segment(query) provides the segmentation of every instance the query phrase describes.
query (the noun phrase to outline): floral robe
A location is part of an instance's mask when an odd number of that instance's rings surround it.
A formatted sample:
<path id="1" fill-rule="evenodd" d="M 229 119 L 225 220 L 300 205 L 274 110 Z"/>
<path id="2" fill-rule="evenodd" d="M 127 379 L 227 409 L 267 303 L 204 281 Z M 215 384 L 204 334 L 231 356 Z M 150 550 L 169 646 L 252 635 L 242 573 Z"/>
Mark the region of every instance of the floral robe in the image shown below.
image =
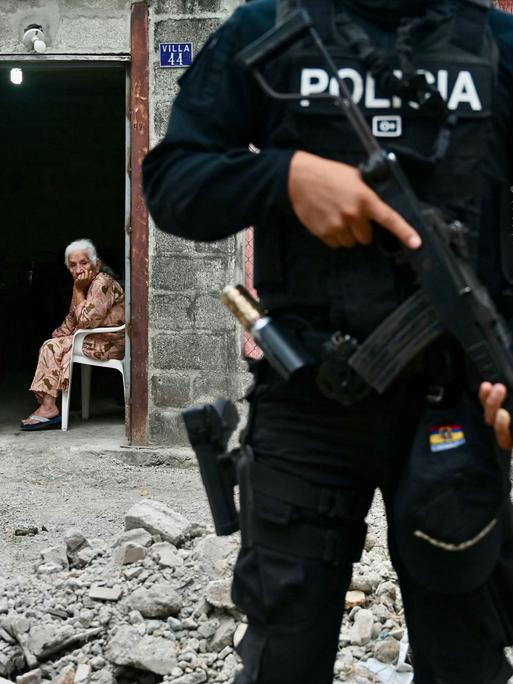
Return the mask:
<path id="1" fill-rule="evenodd" d="M 52 333 L 52 339 L 45 341 L 40 349 L 37 367 L 30 389 L 41 400 L 43 393 L 55 397 L 69 386 L 69 366 L 73 334 L 79 329 L 88 329 L 100 327 L 115 327 L 125 323 L 124 294 L 122 287 L 110 276 L 101 271 L 90 284 L 85 301 L 76 307 L 72 304 L 69 312 L 62 324 Z M 125 333 L 122 331 L 114 333 L 95 334 L 85 338 L 82 349 L 84 355 L 101 360 L 124 358 Z"/>

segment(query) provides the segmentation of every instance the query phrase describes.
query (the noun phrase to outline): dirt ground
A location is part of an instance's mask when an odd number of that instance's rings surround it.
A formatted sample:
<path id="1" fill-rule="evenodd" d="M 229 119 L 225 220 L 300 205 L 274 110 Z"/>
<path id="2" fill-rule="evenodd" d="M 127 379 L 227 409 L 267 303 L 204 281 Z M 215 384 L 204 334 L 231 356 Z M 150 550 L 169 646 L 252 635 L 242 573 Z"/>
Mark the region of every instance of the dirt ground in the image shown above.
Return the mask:
<path id="1" fill-rule="evenodd" d="M 148 497 L 164 502 L 193 521 L 210 523 L 208 507 L 197 469 L 193 466 L 190 453 L 156 449 L 135 449 L 127 447 L 124 431 L 119 418 L 104 417 L 82 423 L 78 417 L 67 433 L 57 430 L 28 433 L 17 431 L 15 420 L 7 421 L 3 415 L 0 425 L 0 478 L 1 484 L 0 507 L 0 576 L 11 577 L 17 574 L 30 574 L 39 560 L 40 549 L 62 542 L 63 531 L 70 526 L 77 526 L 89 537 L 106 537 L 122 532 L 126 510 L 141 498 Z M 40 532 L 35 536 L 15 536 L 16 528 L 36 526 Z"/>

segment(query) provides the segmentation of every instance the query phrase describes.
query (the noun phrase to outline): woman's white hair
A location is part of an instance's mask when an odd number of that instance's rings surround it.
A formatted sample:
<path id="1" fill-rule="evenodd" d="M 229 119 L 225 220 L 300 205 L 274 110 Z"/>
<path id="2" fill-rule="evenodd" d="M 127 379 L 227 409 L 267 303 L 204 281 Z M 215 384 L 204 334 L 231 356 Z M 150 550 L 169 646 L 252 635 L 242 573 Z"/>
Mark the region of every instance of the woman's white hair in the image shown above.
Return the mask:
<path id="1" fill-rule="evenodd" d="M 98 259 L 98 255 L 95 247 L 91 240 L 87 239 L 80 239 L 72 242 L 66 247 L 64 257 L 65 264 L 68 269 L 69 267 L 69 258 L 71 254 L 80 251 L 87 251 L 91 262 L 94 265 L 96 265 Z"/>

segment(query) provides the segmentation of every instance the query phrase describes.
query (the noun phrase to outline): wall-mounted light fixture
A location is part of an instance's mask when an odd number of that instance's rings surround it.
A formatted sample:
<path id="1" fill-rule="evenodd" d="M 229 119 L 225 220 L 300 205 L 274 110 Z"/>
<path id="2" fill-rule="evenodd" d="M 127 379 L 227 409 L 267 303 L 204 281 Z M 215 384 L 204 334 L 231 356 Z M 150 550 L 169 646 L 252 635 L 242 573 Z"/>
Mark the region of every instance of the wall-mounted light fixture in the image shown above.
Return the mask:
<path id="1" fill-rule="evenodd" d="M 15 85 L 19 85 L 22 84 L 23 78 L 23 73 L 21 68 L 12 68 L 10 71 L 10 78 L 11 82 Z"/>
<path id="2" fill-rule="evenodd" d="M 43 53 L 46 49 L 46 39 L 41 25 L 31 24 L 24 29 L 23 42 L 27 49 L 32 50 L 38 53 Z"/>

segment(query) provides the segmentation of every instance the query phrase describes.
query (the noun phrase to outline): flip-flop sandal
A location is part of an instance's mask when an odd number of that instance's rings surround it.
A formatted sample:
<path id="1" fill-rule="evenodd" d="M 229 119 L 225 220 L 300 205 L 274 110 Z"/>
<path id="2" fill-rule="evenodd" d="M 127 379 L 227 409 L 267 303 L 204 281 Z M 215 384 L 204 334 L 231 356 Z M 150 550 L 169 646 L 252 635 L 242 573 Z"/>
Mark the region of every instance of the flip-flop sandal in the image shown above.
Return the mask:
<path id="1" fill-rule="evenodd" d="M 27 424 L 21 423 L 19 427 L 20 430 L 29 431 L 38 430 L 53 429 L 60 428 L 62 423 L 61 414 L 53 418 L 47 418 L 33 414 L 28 419 L 38 421 L 34 424 Z"/>

